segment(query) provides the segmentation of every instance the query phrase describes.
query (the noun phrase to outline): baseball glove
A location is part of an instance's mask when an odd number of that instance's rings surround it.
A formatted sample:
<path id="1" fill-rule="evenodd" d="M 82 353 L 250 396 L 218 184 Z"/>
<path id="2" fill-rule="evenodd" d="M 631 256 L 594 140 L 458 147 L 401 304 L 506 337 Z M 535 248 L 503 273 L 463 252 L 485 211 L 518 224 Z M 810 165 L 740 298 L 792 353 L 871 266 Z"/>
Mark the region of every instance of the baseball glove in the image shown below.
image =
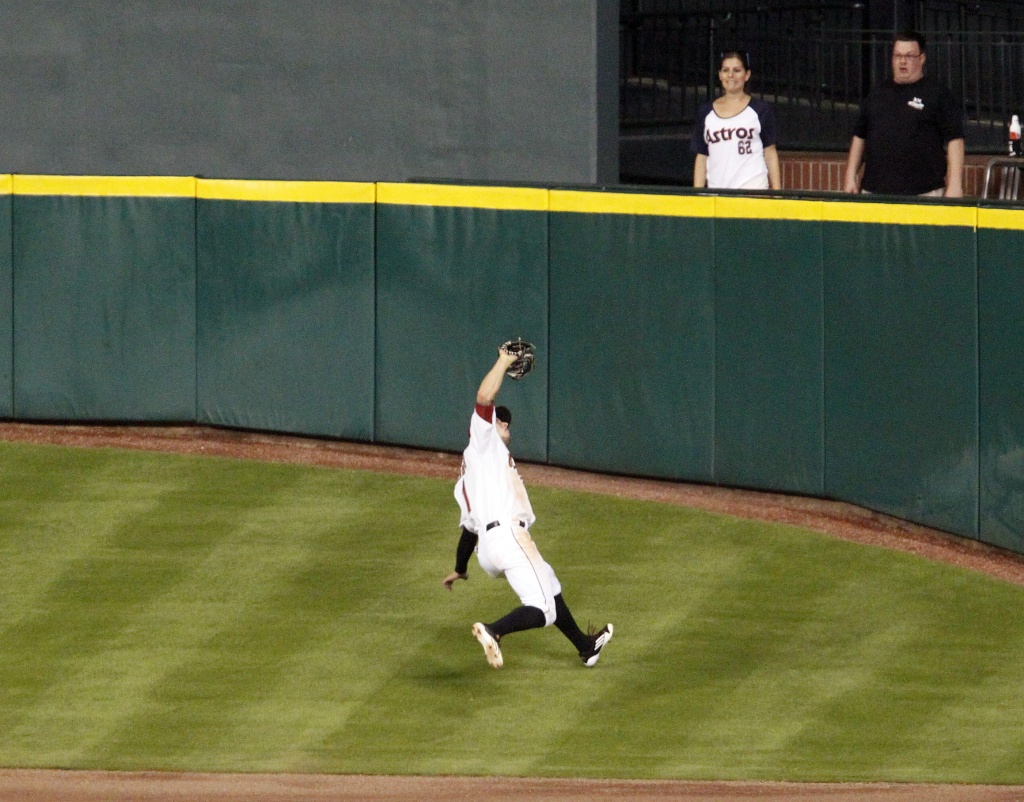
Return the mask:
<path id="1" fill-rule="evenodd" d="M 533 344 L 518 339 L 514 341 L 507 341 L 501 346 L 502 350 L 517 357 L 515 361 L 507 368 L 506 373 L 510 378 L 518 380 L 527 375 L 533 368 L 535 360 L 535 348 Z"/>

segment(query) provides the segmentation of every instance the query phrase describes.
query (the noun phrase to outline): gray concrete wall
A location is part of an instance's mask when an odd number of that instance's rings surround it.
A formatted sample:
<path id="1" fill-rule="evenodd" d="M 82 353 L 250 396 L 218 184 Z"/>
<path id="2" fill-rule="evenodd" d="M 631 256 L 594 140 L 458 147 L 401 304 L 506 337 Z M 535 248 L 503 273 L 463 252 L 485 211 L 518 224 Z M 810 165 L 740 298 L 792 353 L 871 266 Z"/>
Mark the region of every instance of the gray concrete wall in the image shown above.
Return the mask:
<path id="1" fill-rule="evenodd" d="M 0 172 L 107 175 L 161 174 L 299 180 L 404 180 L 419 178 L 546 182 L 613 182 L 618 180 L 618 0 L 143 0 L 0 0 Z"/>

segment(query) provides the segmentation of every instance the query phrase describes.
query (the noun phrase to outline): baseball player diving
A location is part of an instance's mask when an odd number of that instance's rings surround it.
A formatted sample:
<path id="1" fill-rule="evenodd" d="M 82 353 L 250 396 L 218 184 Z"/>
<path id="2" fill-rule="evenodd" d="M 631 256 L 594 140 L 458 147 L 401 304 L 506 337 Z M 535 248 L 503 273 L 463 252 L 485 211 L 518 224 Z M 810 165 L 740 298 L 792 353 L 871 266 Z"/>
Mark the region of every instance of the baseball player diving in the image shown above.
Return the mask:
<path id="1" fill-rule="evenodd" d="M 462 528 L 456 554 L 455 570 L 442 580 L 449 591 L 457 580 L 466 579 L 469 559 L 475 549 L 482 569 L 493 578 L 504 576 L 521 601 L 521 605 L 491 624 L 475 623 L 471 631 L 482 646 L 489 666 L 502 668 L 501 639 L 514 632 L 554 625 L 573 643 L 585 667 L 594 666 L 614 632 L 610 623 L 594 634 L 582 632 L 563 598 L 560 583 L 551 566 L 543 559 L 528 531 L 535 518 L 526 490 L 509 450 L 511 411 L 494 403 L 506 375 L 519 379 L 533 368 L 534 346 L 521 342 L 507 342 L 499 348 L 498 359 L 479 385 L 460 477 L 455 485 L 455 497 L 460 507 Z"/>

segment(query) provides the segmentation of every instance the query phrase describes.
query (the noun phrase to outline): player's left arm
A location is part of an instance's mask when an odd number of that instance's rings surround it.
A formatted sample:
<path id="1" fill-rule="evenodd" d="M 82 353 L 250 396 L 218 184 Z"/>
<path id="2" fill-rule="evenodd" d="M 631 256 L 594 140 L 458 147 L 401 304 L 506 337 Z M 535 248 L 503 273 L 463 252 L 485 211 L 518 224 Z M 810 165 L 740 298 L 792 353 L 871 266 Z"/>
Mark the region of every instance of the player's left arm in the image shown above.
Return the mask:
<path id="1" fill-rule="evenodd" d="M 956 198 L 963 198 L 963 175 L 965 156 L 965 140 L 961 137 L 948 142 L 946 148 L 946 155 L 947 167 L 945 197 Z"/>
<path id="2" fill-rule="evenodd" d="M 450 591 L 455 582 L 460 579 L 464 580 L 468 579 L 468 562 L 478 542 L 478 535 L 463 526 L 457 548 L 455 570 L 443 579 L 444 587 Z"/>

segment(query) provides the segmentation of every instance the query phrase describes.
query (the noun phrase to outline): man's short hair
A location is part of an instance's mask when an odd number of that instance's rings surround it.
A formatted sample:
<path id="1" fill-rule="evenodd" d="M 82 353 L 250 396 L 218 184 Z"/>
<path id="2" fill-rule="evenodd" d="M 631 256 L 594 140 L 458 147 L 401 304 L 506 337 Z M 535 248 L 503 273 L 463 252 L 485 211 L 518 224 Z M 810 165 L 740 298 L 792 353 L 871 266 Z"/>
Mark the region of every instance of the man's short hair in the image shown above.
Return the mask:
<path id="1" fill-rule="evenodd" d="M 512 420 L 512 415 L 510 409 L 504 406 L 495 406 L 495 415 L 498 420 L 510 425 Z"/>
<path id="2" fill-rule="evenodd" d="M 926 41 L 924 36 L 919 32 L 912 30 L 908 30 L 897 34 L 892 41 L 892 47 L 894 48 L 897 42 L 914 42 L 918 45 L 920 53 L 925 53 L 926 49 Z"/>

